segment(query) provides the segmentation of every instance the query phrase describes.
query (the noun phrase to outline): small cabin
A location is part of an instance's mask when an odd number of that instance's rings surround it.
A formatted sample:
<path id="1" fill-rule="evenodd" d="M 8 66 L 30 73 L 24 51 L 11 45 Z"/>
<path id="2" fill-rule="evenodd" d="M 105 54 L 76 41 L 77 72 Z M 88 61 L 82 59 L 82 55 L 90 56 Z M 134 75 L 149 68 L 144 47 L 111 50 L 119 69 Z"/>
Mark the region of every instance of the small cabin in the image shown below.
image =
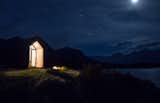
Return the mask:
<path id="1" fill-rule="evenodd" d="M 34 41 L 29 47 L 29 68 L 34 67 L 39 68 L 43 68 L 44 66 L 44 48 L 38 41 Z"/>
<path id="2" fill-rule="evenodd" d="M 25 38 L 15 37 L 14 38 L 4 39 L 0 39 L 0 69 L 7 68 L 17 68 L 21 69 L 30 68 L 51 68 L 54 66 L 66 66 L 74 68 L 81 68 L 87 61 L 86 57 L 85 56 L 80 50 L 69 48 L 64 48 L 56 50 L 53 49 L 45 42 L 39 37 L 35 37 L 24 39 Z"/>
<path id="3" fill-rule="evenodd" d="M 0 68 L 34 68 L 42 68 L 51 66 L 53 63 L 51 61 L 53 52 L 52 48 L 49 47 L 48 44 L 43 41 L 40 37 L 36 37 L 25 39 L 18 37 L 13 37 L 15 38 L 5 39 L 0 39 Z"/>

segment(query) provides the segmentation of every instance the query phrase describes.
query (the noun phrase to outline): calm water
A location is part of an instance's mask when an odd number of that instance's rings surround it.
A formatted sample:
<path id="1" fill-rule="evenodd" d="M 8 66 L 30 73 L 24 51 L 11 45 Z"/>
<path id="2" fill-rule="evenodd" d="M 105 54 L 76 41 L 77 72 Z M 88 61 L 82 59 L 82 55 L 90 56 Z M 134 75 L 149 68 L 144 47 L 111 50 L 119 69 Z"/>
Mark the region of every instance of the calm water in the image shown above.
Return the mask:
<path id="1" fill-rule="evenodd" d="M 160 68 L 152 68 L 150 69 L 115 69 L 118 71 L 122 73 L 126 73 L 124 74 L 129 73 L 130 73 L 136 77 L 137 77 L 144 80 L 151 80 L 154 84 L 155 82 L 156 86 L 160 87 Z"/>

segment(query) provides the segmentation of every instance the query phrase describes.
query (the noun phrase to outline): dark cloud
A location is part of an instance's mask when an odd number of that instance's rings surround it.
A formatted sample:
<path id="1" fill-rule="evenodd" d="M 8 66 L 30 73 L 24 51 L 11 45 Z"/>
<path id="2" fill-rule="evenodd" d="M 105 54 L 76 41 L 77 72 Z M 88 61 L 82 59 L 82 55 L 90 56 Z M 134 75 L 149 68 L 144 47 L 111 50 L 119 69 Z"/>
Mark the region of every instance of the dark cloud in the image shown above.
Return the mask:
<path id="1" fill-rule="evenodd" d="M 100 54 L 110 53 L 108 52 L 115 51 L 108 45 L 114 42 L 118 42 L 130 40 L 132 41 L 143 40 L 145 39 L 150 40 L 160 39 L 160 12 L 159 14 L 160 8 L 160 0 L 141 0 L 139 4 L 135 7 L 132 7 L 130 0 L 0 0 L 0 37 L 6 37 L 16 35 L 27 37 L 38 33 L 41 36 L 54 47 L 59 48 L 57 47 L 69 46 L 81 48 L 90 52 L 94 50 L 93 54 L 102 55 Z M 104 50 L 99 48 L 108 48 Z"/>

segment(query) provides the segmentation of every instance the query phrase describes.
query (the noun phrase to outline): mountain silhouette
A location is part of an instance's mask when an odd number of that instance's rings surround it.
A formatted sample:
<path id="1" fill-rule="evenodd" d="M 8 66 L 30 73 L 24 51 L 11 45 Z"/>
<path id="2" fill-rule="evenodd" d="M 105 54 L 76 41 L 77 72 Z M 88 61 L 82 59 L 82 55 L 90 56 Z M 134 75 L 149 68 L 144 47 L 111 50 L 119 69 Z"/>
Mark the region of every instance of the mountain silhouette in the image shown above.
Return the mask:
<path id="1" fill-rule="evenodd" d="M 135 45 L 130 43 L 130 46 L 133 47 L 127 50 L 129 51 L 125 52 L 121 52 L 115 53 L 110 56 L 99 56 L 91 57 L 94 59 L 101 62 L 106 63 L 116 64 L 123 65 L 129 65 L 131 67 L 136 67 L 134 66 L 141 67 L 148 67 L 159 66 L 160 62 L 160 42 L 156 41 L 153 42 L 150 42 L 144 43 L 137 45 L 137 43 L 134 47 L 133 45 Z M 120 47 L 121 46 L 126 45 L 125 43 L 121 43 Z"/>
<path id="2" fill-rule="evenodd" d="M 42 40 L 42 38 L 38 37 L 26 38 L 26 39 L 18 37 L 12 37 L 14 38 L 4 39 L 0 39 L 0 67 L 14 67 L 18 68 L 27 67 L 28 63 L 27 62 L 28 60 L 29 46 L 33 41 L 37 41 L 38 40 L 44 48 L 44 59 L 45 67 L 60 66 L 68 66 L 74 68 L 80 69 L 88 60 L 87 58 L 81 50 L 68 47 L 66 47 L 58 49 L 54 49 L 50 47 L 47 43 Z"/>

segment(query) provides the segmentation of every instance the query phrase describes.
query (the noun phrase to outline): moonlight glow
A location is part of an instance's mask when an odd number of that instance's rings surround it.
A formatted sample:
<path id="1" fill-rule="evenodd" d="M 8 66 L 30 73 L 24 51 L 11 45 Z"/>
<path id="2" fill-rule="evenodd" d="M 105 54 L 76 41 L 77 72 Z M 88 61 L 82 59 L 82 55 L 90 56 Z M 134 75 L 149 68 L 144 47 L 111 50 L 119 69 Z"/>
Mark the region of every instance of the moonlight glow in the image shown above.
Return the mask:
<path id="1" fill-rule="evenodd" d="M 131 0 L 132 4 L 137 4 L 139 1 L 140 0 Z"/>

